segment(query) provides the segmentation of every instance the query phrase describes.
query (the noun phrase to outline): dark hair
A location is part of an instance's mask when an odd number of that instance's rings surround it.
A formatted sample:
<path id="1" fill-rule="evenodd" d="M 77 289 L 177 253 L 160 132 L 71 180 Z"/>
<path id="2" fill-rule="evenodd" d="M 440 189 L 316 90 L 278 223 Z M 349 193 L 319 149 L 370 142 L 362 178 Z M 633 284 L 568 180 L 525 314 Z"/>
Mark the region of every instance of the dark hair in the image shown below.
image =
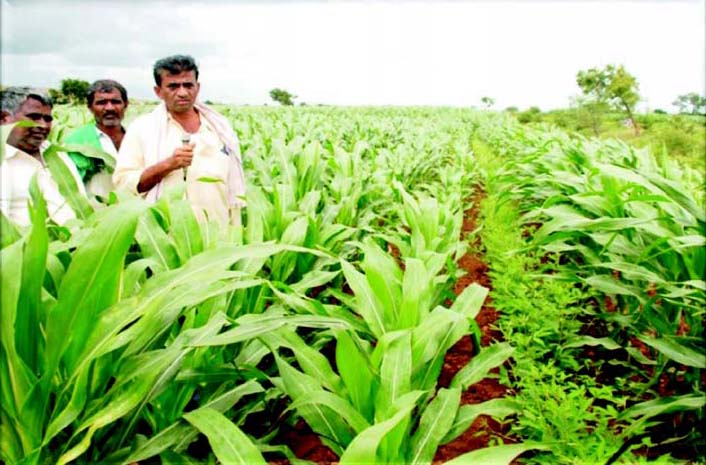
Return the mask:
<path id="1" fill-rule="evenodd" d="M 156 85 L 160 87 L 162 80 L 161 72 L 166 71 L 173 76 L 183 72 L 194 71 L 196 80 L 198 80 L 199 73 L 198 68 L 193 58 L 187 55 L 173 55 L 156 61 L 153 67 L 153 74 Z"/>
<path id="2" fill-rule="evenodd" d="M 125 104 L 129 103 L 128 102 L 128 95 L 125 87 L 116 81 L 108 79 L 103 80 L 98 80 L 91 84 L 87 91 L 87 105 L 90 107 L 93 103 L 96 92 L 110 92 L 114 90 L 118 90 Z"/>
<path id="3" fill-rule="evenodd" d="M 0 91 L 0 110 L 5 113 L 9 114 L 13 116 L 18 112 L 26 100 L 31 98 L 38 101 L 43 105 L 53 107 L 53 104 L 50 97 L 42 90 L 28 87 L 8 87 Z"/>

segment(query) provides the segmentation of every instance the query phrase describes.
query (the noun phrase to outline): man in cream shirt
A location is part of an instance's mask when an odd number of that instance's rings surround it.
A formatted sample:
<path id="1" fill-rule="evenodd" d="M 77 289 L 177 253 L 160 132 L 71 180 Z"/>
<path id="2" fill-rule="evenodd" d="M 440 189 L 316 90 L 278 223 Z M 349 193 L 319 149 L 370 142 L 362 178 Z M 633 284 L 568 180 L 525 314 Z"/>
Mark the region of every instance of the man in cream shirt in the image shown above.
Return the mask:
<path id="1" fill-rule="evenodd" d="M 144 195 L 149 201 L 155 201 L 169 189 L 186 183 L 186 195 L 199 219 L 213 221 L 223 224 L 240 224 L 240 210 L 244 205 L 245 183 L 238 140 L 228 120 L 209 107 L 196 102 L 200 87 L 198 80 L 198 68 L 190 56 L 176 55 L 159 60 L 154 64 L 155 93 L 163 101 L 155 110 L 136 119 L 128 129 L 119 151 L 113 178 L 116 188 L 122 188 Z"/>
<path id="2" fill-rule="evenodd" d="M 31 223 L 28 206 L 30 181 L 36 173 L 38 186 L 47 203 L 49 216 L 59 225 L 76 216 L 73 211 L 62 196 L 45 163 L 43 156 L 46 140 L 52 125 L 52 103 L 48 96 L 39 91 L 23 87 L 9 87 L 1 91 L 1 124 L 7 124 L 23 121 L 30 121 L 36 124 L 31 127 L 14 127 L 8 136 L 7 141 L 1 141 L 4 145 L 4 158 L 0 167 L 0 208 L 3 214 L 17 225 L 26 226 Z M 75 178 L 80 191 L 83 193 L 83 184 L 72 162 L 62 152 L 59 156 Z"/>

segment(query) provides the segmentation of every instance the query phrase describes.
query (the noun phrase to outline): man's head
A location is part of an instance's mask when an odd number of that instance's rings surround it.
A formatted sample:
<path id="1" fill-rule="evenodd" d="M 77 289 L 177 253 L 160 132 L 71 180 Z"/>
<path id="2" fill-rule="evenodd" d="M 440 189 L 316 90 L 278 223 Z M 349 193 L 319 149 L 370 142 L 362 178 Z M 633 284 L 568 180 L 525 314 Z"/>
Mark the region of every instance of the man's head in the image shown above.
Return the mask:
<path id="1" fill-rule="evenodd" d="M 0 91 L 0 121 L 3 125 L 21 121 L 32 121 L 36 125 L 31 127 L 23 127 L 15 126 L 8 137 L 7 143 L 21 150 L 31 154 L 39 153 L 39 148 L 46 139 L 51 129 L 53 119 L 51 114 L 52 108 L 51 99 L 44 92 L 26 87 L 9 87 Z"/>
<path id="2" fill-rule="evenodd" d="M 128 98 L 126 89 L 119 83 L 113 80 L 97 80 L 89 87 L 87 95 L 87 106 L 94 116 L 97 124 L 100 128 L 106 128 L 120 126 L 123 119 L 125 111 L 128 105 Z"/>
<path id="3" fill-rule="evenodd" d="M 168 111 L 175 113 L 184 113 L 192 110 L 200 88 L 198 81 L 198 68 L 193 58 L 189 56 L 181 55 L 176 55 L 158 60 L 154 65 L 153 70 L 155 85 L 154 89 L 157 96 L 164 101 Z"/>

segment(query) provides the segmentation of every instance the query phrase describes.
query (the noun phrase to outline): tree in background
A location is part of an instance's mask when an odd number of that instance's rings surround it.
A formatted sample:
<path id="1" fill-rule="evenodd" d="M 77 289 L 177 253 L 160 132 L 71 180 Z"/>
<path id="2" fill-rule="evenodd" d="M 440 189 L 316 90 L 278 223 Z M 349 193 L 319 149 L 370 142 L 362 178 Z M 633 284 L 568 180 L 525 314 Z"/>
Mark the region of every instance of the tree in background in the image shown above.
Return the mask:
<path id="1" fill-rule="evenodd" d="M 541 108 L 533 106 L 528 109 L 524 111 L 518 113 L 517 116 L 518 122 L 525 124 L 528 123 L 534 123 L 541 122 Z"/>
<path id="2" fill-rule="evenodd" d="M 577 82 L 588 102 L 594 104 L 605 104 L 626 113 L 629 121 L 634 130 L 636 135 L 640 132 L 634 117 L 634 109 L 640 98 L 638 91 L 639 86 L 635 77 L 628 73 L 622 65 L 607 65 L 604 69 L 594 68 L 579 71 L 577 75 Z"/>
<path id="3" fill-rule="evenodd" d="M 50 88 L 48 91 L 49 96 L 54 104 L 63 104 L 70 103 L 69 99 L 58 89 Z"/>
<path id="4" fill-rule="evenodd" d="M 90 83 L 84 80 L 69 78 L 61 80 L 61 93 L 73 103 L 85 103 L 86 101 L 87 94 Z"/>
<path id="5" fill-rule="evenodd" d="M 276 88 L 271 90 L 269 94 L 272 99 L 276 102 L 282 105 L 287 106 L 295 105 L 293 101 L 296 97 L 296 96 L 283 89 Z"/>
<path id="6" fill-rule="evenodd" d="M 681 95 L 673 102 L 673 105 L 678 107 L 679 113 L 697 115 L 702 114 L 706 114 L 706 97 L 700 95 L 695 92 L 692 92 L 687 94 Z"/>
<path id="7" fill-rule="evenodd" d="M 580 96 L 572 99 L 572 106 L 575 110 L 574 116 L 575 120 L 574 124 L 577 129 L 590 128 L 595 136 L 599 137 L 602 129 L 603 117 L 609 110 L 610 106 L 606 101 Z"/>
<path id="8" fill-rule="evenodd" d="M 493 98 L 486 96 L 485 96 L 481 98 L 481 102 L 487 107 L 485 108 L 490 108 L 494 105 L 495 101 Z"/>

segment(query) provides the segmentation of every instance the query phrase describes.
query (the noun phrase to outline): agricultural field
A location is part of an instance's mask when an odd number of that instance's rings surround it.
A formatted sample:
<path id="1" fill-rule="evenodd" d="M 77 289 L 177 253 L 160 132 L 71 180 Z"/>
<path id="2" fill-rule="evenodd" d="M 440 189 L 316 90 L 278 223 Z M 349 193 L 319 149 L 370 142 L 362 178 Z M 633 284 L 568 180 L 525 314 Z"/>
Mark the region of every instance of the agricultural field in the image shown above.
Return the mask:
<path id="1" fill-rule="evenodd" d="M 61 227 L 47 220 L 46 205 L 34 189 L 31 227 L 22 231 L 1 217 L 2 318 L 0 454 L 6 464 L 216 464 L 648 464 L 706 463 L 705 394 L 706 226 L 703 173 L 669 156 L 612 139 L 599 140 L 568 134 L 552 126 L 530 127 L 505 114 L 450 108 L 220 107 L 239 135 L 248 182 L 243 226 L 226 230 L 198 222 L 179 190 L 152 205 L 118 192 L 100 209 L 74 195 L 71 177 L 60 177 L 61 186 L 79 218 Z M 87 109 L 57 106 L 48 159 L 55 158 L 68 131 L 89 120 Z M 131 105 L 127 122 L 151 106 Z"/>

